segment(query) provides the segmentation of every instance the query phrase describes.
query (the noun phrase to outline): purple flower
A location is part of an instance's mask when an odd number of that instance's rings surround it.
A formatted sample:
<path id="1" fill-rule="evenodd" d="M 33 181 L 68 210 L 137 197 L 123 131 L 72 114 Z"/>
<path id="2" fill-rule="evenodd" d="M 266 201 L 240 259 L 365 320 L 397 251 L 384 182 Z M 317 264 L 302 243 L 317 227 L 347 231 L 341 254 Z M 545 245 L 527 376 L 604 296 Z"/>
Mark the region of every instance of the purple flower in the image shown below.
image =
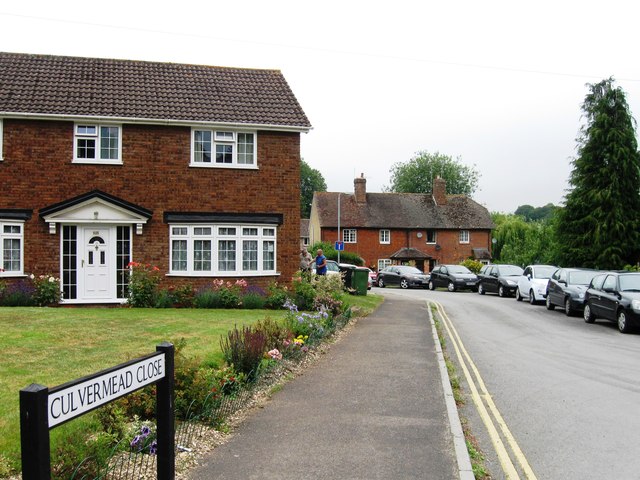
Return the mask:
<path id="1" fill-rule="evenodd" d="M 141 437 L 140 435 L 136 435 L 132 441 L 131 440 L 130 446 L 133 448 L 135 448 L 139 443 L 141 439 Z"/>
<path id="2" fill-rule="evenodd" d="M 151 431 L 149 427 L 145 425 L 145 426 L 142 427 L 141 430 L 142 437 L 145 438 L 151 433 Z"/>
<path id="3" fill-rule="evenodd" d="M 156 455 L 157 453 L 157 442 L 155 439 L 151 444 L 149 449 L 149 453 L 152 455 Z"/>

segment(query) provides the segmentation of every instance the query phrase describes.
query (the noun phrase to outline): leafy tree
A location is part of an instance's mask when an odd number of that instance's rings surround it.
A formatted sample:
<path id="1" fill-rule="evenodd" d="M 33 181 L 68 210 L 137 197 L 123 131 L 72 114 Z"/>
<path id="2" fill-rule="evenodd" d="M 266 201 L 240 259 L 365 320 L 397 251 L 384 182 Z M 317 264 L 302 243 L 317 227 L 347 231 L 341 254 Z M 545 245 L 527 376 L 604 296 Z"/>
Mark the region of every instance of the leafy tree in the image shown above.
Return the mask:
<path id="1" fill-rule="evenodd" d="M 556 230 L 562 263 L 567 265 L 611 269 L 618 269 L 638 261 L 640 234 L 640 156 L 638 152 L 634 120 L 631 115 L 624 91 L 613 85 L 614 80 L 610 78 L 589 86 L 590 90 L 582 106 L 582 111 L 586 122 L 581 129 L 578 140 L 578 157 L 574 159 L 570 182 L 571 189 L 567 195 L 564 209 L 560 210 Z"/>
<path id="2" fill-rule="evenodd" d="M 534 207 L 530 205 L 521 205 L 516 209 L 515 214 L 523 217 L 527 221 L 547 220 L 551 218 L 558 207 L 551 203 L 549 203 L 542 207 Z"/>
<path id="3" fill-rule="evenodd" d="M 391 168 L 391 185 L 384 189 L 389 192 L 406 193 L 431 193 L 433 179 L 439 176 L 445 180 L 448 194 L 462 194 L 470 196 L 476 191 L 480 175 L 475 166 L 471 167 L 461 163 L 459 158 L 454 160 L 449 156 L 438 153 L 431 153 L 422 150 L 407 162 L 397 162 Z"/>
<path id="4" fill-rule="evenodd" d="M 522 216 L 511 214 L 493 213 L 492 218 L 496 227 L 493 233 L 494 242 L 492 252 L 494 262 L 512 264 L 523 266 L 531 264 L 556 264 L 553 229 L 553 225 L 550 220 L 530 222 L 525 221 Z"/>
<path id="5" fill-rule="evenodd" d="M 318 170 L 312 168 L 301 158 L 301 168 L 300 172 L 301 190 L 300 207 L 301 205 L 301 218 L 310 218 L 311 205 L 314 192 L 327 192 L 327 186 L 324 178 Z"/>

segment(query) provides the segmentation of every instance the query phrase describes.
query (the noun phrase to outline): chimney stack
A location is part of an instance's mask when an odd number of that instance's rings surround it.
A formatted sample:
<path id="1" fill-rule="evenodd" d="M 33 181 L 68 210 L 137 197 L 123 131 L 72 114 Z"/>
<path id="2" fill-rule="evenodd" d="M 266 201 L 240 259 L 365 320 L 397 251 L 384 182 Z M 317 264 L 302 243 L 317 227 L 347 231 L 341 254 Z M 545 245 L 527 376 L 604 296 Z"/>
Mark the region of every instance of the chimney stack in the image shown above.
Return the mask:
<path id="1" fill-rule="evenodd" d="M 437 206 L 438 205 L 447 205 L 446 190 L 446 181 L 440 177 L 436 177 L 433 181 L 432 192 L 433 198 Z"/>
<path id="2" fill-rule="evenodd" d="M 354 178 L 354 185 L 355 199 L 357 203 L 366 203 L 366 180 L 363 173 L 361 173 L 361 178 Z"/>

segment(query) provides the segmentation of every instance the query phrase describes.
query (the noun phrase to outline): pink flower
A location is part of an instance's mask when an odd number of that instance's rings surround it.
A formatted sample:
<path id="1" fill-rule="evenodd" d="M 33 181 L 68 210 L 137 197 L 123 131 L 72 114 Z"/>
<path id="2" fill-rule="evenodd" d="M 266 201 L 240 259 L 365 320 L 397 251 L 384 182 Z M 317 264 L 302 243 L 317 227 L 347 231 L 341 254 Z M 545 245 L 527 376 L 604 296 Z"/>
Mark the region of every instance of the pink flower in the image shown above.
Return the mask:
<path id="1" fill-rule="evenodd" d="M 268 354 L 271 358 L 276 360 L 280 360 L 282 359 L 282 355 L 279 351 L 278 349 L 274 349 L 270 351 L 269 350 Z"/>

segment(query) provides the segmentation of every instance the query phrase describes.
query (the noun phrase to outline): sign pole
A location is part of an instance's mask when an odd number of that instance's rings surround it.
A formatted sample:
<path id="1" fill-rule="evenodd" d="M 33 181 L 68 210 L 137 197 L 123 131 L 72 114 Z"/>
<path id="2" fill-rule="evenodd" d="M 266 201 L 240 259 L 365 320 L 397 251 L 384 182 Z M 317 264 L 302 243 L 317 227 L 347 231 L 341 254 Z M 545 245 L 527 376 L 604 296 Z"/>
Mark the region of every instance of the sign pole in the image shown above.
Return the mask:
<path id="1" fill-rule="evenodd" d="M 51 479 L 50 460 L 50 443 L 47 408 L 48 400 L 48 388 L 38 384 L 32 384 L 19 391 L 20 416 L 22 476 L 23 480 L 47 480 Z"/>
<path id="2" fill-rule="evenodd" d="M 340 236 L 340 232 L 341 224 L 340 226 L 341 206 L 341 194 L 339 191 L 338 198 L 338 210 L 337 208 L 338 216 L 337 222 L 338 238 L 338 242 L 340 242 L 341 234 Z M 338 263 L 340 263 L 340 250 L 338 250 L 338 254 L 337 259 Z"/>
<path id="3" fill-rule="evenodd" d="M 165 353 L 165 375 L 163 379 L 157 382 L 156 412 L 157 432 L 157 480 L 171 480 L 175 479 L 175 425 L 174 400 L 174 345 L 168 342 L 164 342 L 156 347 L 156 351 Z"/>

